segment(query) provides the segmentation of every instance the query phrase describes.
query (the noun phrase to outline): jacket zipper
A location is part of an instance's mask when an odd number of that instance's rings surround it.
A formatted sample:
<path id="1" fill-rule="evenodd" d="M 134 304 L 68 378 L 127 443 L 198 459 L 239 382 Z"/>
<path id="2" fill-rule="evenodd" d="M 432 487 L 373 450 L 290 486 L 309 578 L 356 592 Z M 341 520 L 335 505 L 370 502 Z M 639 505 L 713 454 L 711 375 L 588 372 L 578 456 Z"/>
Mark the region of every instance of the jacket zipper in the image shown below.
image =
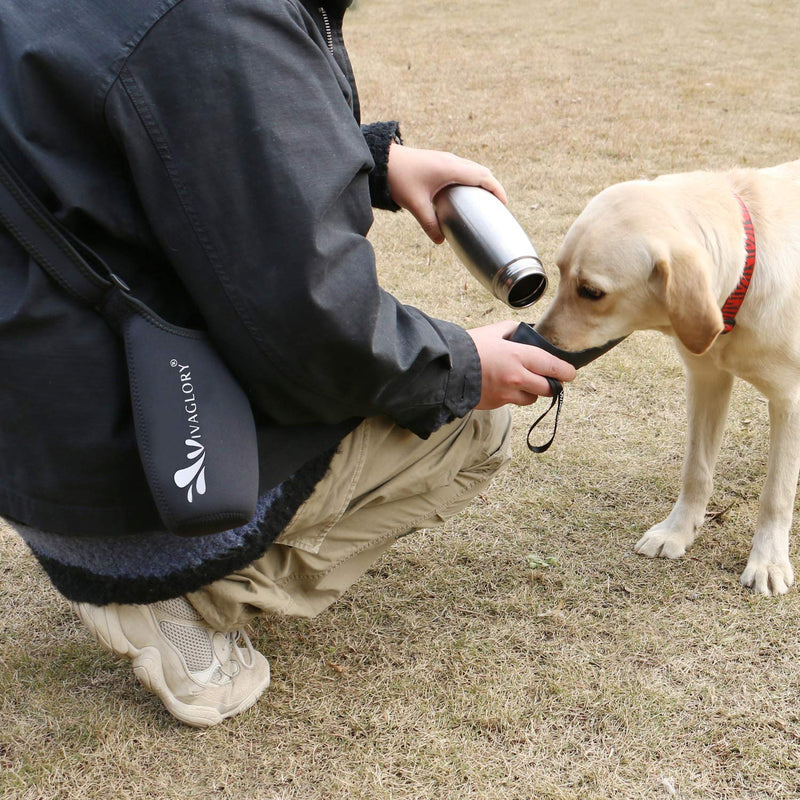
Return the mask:
<path id="1" fill-rule="evenodd" d="M 329 50 L 332 55 L 334 54 L 334 48 L 332 30 L 328 14 L 325 8 L 319 6 L 319 10 L 322 16 L 327 44 Z"/>
<path id="2" fill-rule="evenodd" d="M 357 92 L 351 64 L 346 50 L 343 46 L 339 48 L 338 57 L 335 50 L 334 41 L 334 31 L 328 11 L 322 6 L 318 6 L 318 10 L 321 16 L 324 27 L 324 34 L 326 41 L 327 47 L 332 56 L 337 62 L 339 67 L 343 71 L 351 90 L 351 95 L 348 99 L 351 105 L 356 120 L 360 121 L 360 111 Z M 339 35 L 339 42 L 342 43 L 340 27 L 337 31 Z"/>

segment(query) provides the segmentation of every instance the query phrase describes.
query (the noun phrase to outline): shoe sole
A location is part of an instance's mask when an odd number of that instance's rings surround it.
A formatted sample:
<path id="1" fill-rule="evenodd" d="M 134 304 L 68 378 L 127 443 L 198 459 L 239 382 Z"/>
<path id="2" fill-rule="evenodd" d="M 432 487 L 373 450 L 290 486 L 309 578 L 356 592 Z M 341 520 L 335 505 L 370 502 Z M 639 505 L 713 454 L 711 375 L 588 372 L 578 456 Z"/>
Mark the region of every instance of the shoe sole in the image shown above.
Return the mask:
<path id="1" fill-rule="evenodd" d="M 70 603 L 72 608 L 106 651 L 132 661 L 134 675 L 143 687 L 158 696 L 172 716 L 192 727 L 204 728 L 213 726 L 250 708 L 268 687 L 271 679 L 269 664 L 265 661 L 266 679 L 235 707 L 222 713 L 212 708 L 197 707 L 180 701 L 171 691 L 165 682 L 161 654 L 156 647 L 136 648 L 127 638 L 119 625 L 116 615 L 111 616 L 101 607 L 92 615 L 84 613 L 82 604 Z"/>
<path id="2" fill-rule="evenodd" d="M 233 708 L 221 713 L 212 708 L 203 708 L 184 703 L 176 698 L 169 689 L 164 680 L 164 673 L 161 661 L 161 653 L 155 648 L 149 647 L 142 649 L 132 661 L 134 674 L 143 687 L 157 695 L 171 714 L 187 725 L 200 728 L 211 727 L 246 710 L 255 704 L 259 697 L 268 687 L 270 680 L 269 669 L 263 686 L 258 687 Z"/>

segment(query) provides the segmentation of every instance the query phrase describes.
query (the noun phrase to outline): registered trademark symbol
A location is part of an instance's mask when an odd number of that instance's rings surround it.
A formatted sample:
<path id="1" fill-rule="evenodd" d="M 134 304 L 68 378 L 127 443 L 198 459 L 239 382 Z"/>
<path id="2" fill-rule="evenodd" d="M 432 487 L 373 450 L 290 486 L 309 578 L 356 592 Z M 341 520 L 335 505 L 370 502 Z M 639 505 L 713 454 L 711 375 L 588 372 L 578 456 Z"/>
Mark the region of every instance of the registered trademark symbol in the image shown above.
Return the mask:
<path id="1" fill-rule="evenodd" d="M 174 368 L 175 367 L 178 365 L 178 361 L 175 359 L 171 359 L 170 364 L 170 366 Z"/>

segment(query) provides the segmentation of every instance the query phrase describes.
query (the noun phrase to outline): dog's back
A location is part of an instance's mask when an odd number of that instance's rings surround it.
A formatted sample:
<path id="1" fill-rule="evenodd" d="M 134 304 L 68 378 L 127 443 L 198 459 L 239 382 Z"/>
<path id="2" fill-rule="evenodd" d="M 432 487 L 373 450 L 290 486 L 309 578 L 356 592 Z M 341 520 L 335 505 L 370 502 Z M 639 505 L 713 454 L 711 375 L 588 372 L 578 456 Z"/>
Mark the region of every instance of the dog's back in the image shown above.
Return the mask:
<path id="1" fill-rule="evenodd" d="M 760 172 L 775 176 L 775 177 L 792 181 L 796 183 L 800 184 L 800 160 L 796 160 L 760 170 Z"/>

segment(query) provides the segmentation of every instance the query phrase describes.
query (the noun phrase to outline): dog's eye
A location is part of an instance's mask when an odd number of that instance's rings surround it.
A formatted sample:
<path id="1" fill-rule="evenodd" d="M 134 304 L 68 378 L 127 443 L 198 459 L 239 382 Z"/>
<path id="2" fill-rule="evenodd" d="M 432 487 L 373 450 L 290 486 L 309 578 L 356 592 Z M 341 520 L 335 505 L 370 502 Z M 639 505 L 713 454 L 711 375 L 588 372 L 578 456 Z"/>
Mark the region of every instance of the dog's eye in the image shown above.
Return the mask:
<path id="1" fill-rule="evenodd" d="M 606 293 L 601 290 L 589 285 L 582 285 L 578 287 L 578 295 L 589 300 L 596 301 L 602 299 Z"/>

